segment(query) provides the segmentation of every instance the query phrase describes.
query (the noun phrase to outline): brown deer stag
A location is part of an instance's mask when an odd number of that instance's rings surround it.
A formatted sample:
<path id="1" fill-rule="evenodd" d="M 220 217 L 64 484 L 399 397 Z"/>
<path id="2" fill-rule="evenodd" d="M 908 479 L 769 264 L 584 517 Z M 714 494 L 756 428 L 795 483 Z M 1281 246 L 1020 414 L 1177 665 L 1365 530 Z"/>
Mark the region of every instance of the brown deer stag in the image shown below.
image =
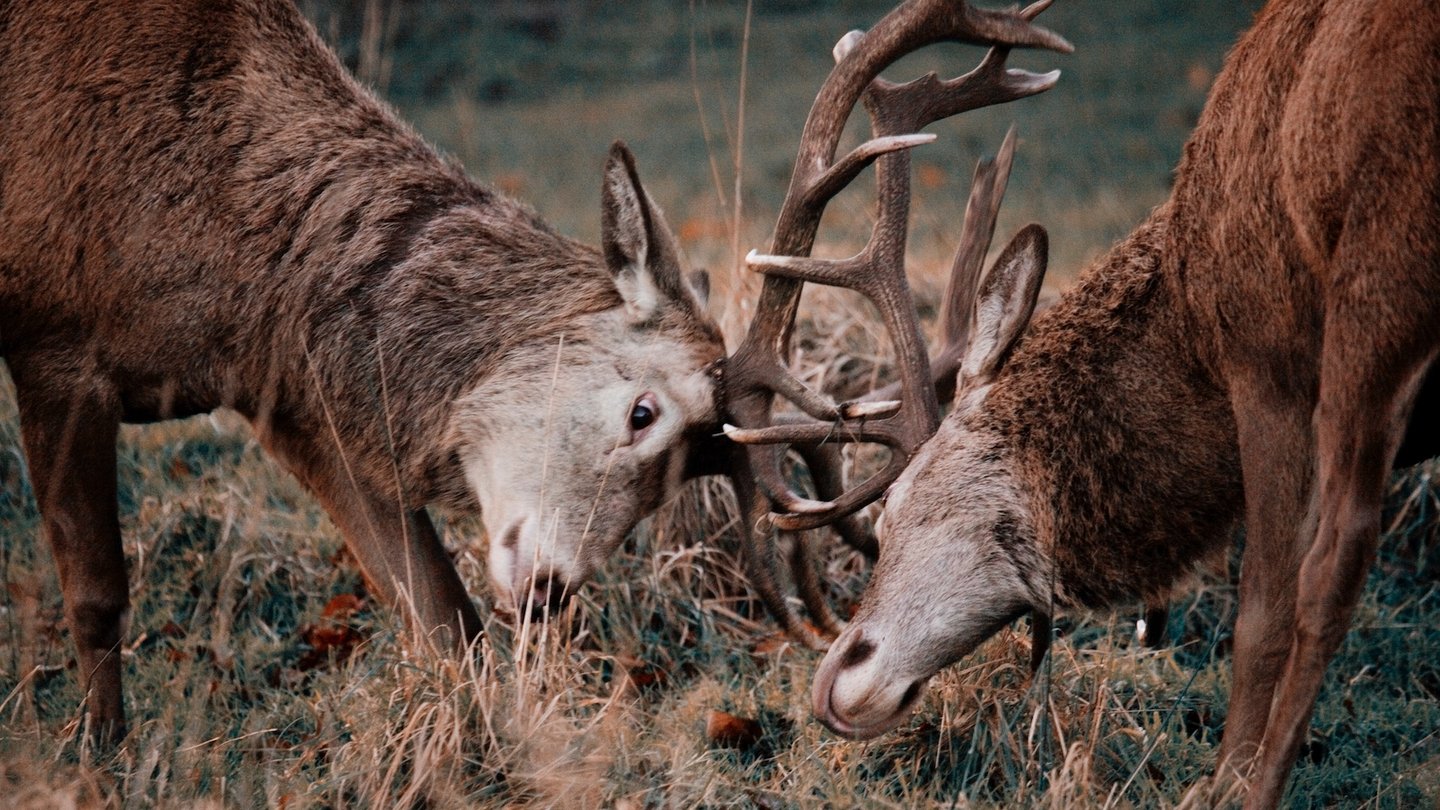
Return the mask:
<path id="1" fill-rule="evenodd" d="M 1440 346 L 1440 5 L 1384 1 L 1372 3 L 1279 0 L 1266 7 L 1227 60 L 1179 168 L 1172 196 L 1026 331 L 1044 261 L 1038 250 L 986 280 L 977 302 L 954 411 L 892 487 L 879 530 L 880 558 L 857 615 L 820 664 L 813 687 L 814 712 L 835 731 L 857 739 L 878 735 L 904 718 L 926 680 L 1017 616 L 1069 605 L 1097 606 L 1134 598 L 1160 599 L 1196 561 L 1224 545 L 1242 515 L 1246 530 L 1234 648 L 1234 686 L 1220 753 L 1221 769 L 1257 767 L 1247 806 L 1275 807 L 1305 734 L 1325 668 L 1345 633 L 1376 547 L 1381 494 L 1391 465 L 1436 449 L 1428 417 L 1438 386 L 1423 383 Z"/>
<path id="2" fill-rule="evenodd" d="M 0 334 L 0 348 L 16 385 L 23 443 L 44 528 L 55 556 L 95 729 L 123 734 L 119 653 L 128 594 L 116 509 L 116 440 L 119 423 L 161 420 L 228 406 L 247 417 L 265 448 L 312 492 L 333 519 L 378 597 L 409 606 L 418 631 L 446 628 L 461 643 L 481 632 L 477 614 L 423 507 L 434 502 L 481 513 L 490 538 L 489 576 L 500 600 L 547 604 L 584 578 L 683 477 L 692 433 L 713 433 L 717 414 L 709 368 L 724 353 L 720 335 L 682 275 L 679 252 L 623 146 L 612 150 L 603 179 L 603 251 L 560 237 L 528 209 L 465 177 L 351 78 L 288 0 L 116 3 L 55 1 L 0 6 Z"/>
<path id="3" fill-rule="evenodd" d="M 116 511 L 115 444 L 121 422 L 147 422 L 231 407 L 249 419 L 261 444 L 326 507 L 377 596 L 408 607 L 413 627 L 464 643 L 480 633 L 478 616 L 423 507 L 435 503 L 480 512 L 490 538 L 489 575 L 498 597 L 524 609 L 552 607 L 595 570 L 631 528 L 686 476 L 730 470 L 751 501 L 757 501 L 741 458 L 719 434 L 722 338 L 686 280 L 677 246 L 623 147 L 613 149 L 602 179 L 602 250 L 554 234 L 533 212 L 464 176 L 354 81 L 287 0 L 101 2 L 38 0 L 0 5 L 0 349 L 16 385 L 22 437 L 43 526 L 55 556 L 93 730 L 113 737 L 124 734 L 119 652 L 127 606 L 125 562 Z M 928 36 L 1020 45 L 1057 41 L 1013 13 L 979 12 L 956 4 L 955 23 Z M 828 181 L 842 185 L 878 154 L 913 144 L 901 139 L 850 161 Z M 835 454 L 804 447 L 824 480 L 839 485 Z M 761 591 L 790 627 L 800 624 L 766 573 Z M 1015 96 L 1045 88 L 1014 71 Z M 736 362 L 735 391 L 746 391 L 745 362 Z M 752 543 L 765 557 L 769 535 L 754 533 Z M 896 293 L 909 306 L 902 273 Z"/>

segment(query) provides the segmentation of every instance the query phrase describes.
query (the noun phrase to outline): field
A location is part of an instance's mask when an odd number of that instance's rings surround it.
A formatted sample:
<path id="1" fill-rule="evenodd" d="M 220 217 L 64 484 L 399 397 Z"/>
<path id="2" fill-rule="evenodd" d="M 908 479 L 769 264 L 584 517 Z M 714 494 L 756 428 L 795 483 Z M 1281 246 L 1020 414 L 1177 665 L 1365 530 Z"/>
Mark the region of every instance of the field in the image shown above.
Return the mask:
<path id="1" fill-rule="evenodd" d="M 131 734 L 119 751 L 94 751 L 86 740 L 72 649 L 23 461 L 8 376 L 0 378 L 0 804 L 9 807 L 822 807 L 1207 807 L 1187 790 L 1209 773 L 1226 710 L 1235 565 L 1202 574 L 1191 594 L 1171 607 L 1172 648 L 1148 651 L 1133 640 L 1138 607 L 1064 618 L 1049 662 L 1033 680 L 1027 672 L 1028 628 L 1022 621 L 937 678 L 907 724 L 871 743 L 845 742 L 810 719 L 809 683 L 818 655 L 786 643 L 745 587 L 730 496 L 720 484 L 702 481 L 646 523 L 556 626 L 518 629 L 488 609 L 479 523 L 440 515 L 439 523 L 488 625 L 488 640 L 463 660 L 407 638 L 397 615 L 369 598 L 331 523 L 296 483 L 265 458 L 240 420 L 222 415 L 123 431 L 118 478 L 134 611 L 124 656 Z M 735 328 L 753 291 L 736 268 L 735 253 L 764 246 L 808 103 L 828 67 L 833 40 L 883 14 L 884 2 L 759 2 L 749 18 L 743 2 L 601 2 L 393 3 L 336 0 L 301 4 L 345 58 L 426 135 L 483 179 L 527 201 L 564 231 L 595 242 L 599 231 L 599 169 L 610 140 L 623 137 L 635 149 L 648 187 L 679 231 L 694 263 L 712 269 L 716 315 Z M 1012 120 L 1022 137 L 999 240 L 1033 219 L 1051 230 L 1054 291 L 1166 196 L 1171 169 L 1224 54 L 1258 3 L 1062 3 L 1043 19 L 1077 45 L 1074 56 L 1015 53 L 1019 66 L 1065 71 L 1049 94 L 932 127 L 941 139 L 918 155 L 910 266 L 921 310 L 932 314 L 975 158 L 994 150 Z M 1347 640 L 1332 666 L 1285 806 L 1409 808 L 1440 804 L 1440 494 L 1434 461 L 1394 478 L 1380 555 Z M 801 335 L 816 385 L 833 386 L 880 361 L 886 348 L 868 308 L 841 294 L 808 296 Z M 864 177 L 826 218 L 821 253 L 843 255 L 864 242 L 870 191 Z M 841 612 L 862 592 L 867 566 L 837 546 L 825 566 Z M 888 75 L 967 71 L 981 52 L 955 45 L 909 58 Z M 730 736 L 706 733 L 719 711 L 744 720 Z"/>

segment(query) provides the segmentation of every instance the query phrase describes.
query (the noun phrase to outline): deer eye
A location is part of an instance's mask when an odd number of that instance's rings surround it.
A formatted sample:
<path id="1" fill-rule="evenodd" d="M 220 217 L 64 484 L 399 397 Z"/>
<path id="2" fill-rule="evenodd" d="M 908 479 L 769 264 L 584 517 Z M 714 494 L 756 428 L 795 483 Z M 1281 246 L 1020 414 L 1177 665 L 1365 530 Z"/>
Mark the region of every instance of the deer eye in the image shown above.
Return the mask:
<path id="1" fill-rule="evenodd" d="M 659 406 L 653 395 L 647 393 L 633 404 L 629 417 L 629 426 L 632 431 L 637 433 L 647 428 L 655 422 L 659 414 Z"/>

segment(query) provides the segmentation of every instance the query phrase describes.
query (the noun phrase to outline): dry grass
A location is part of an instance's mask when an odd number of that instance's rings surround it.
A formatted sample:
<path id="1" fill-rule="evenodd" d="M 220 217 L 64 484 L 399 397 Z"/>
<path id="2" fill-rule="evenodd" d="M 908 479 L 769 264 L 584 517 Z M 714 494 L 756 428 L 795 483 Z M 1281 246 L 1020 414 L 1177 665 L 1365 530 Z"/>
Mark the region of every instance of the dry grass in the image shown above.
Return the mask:
<path id="1" fill-rule="evenodd" d="M 313 629 L 335 597 L 363 592 L 326 519 L 262 457 L 243 431 L 203 419 L 126 434 L 120 481 L 136 612 L 125 657 L 132 734 L 119 752 L 94 752 L 85 745 L 72 659 L 49 558 L 40 546 L 33 507 L 6 461 L 3 578 L 10 594 L 0 613 L 0 774 L 11 806 L 261 806 L 293 807 L 652 806 L 1178 806 L 1208 770 L 1224 713 L 1231 588 L 1213 584 L 1173 609 L 1180 646 L 1155 653 L 1137 648 L 1128 612 L 1070 619 L 1048 665 L 1033 682 L 1024 671 L 1029 639 L 1022 622 L 940 676 L 908 724 L 870 744 L 838 740 L 809 719 L 808 684 L 817 656 L 784 643 L 748 593 L 734 557 L 727 495 L 711 484 L 697 488 L 638 531 L 634 542 L 579 599 L 565 622 L 523 633 L 488 615 L 489 639 L 472 657 L 455 657 L 403 636 L 394 613 L 369 603 L 343 623 L 355 648 L 333 647 L 316 658 Z M 1440 751 L 1440 605 L 1432 553 L 1439 496 L 1424 471 L 1397 484 L 1383 558 L 1325 692 L 1293 792 L 1299 805 L 1409 807 L 1437 800 L 1435 770 Z M 703 731 L 712 709 L 759 720 L 761 738 L 740 750 L 710 745 Z M 864 569 L 852 555 L 836 552 L 828 564 L 838 603 L 858 595 Z M 482 582 L 468 522 L 444 527 L 472 582 Z M 0 446 L 14 448 L 14 415 L 6 410 Z"/>
<path id="2" fill-rule="evenodd" d="M 778 638 L 734 559 L 733 507 L 720 484 L 701 483 L 646 524 L 557 626 L 516 630 L 481 606 L 490 634 L 472 656 L 456 657 L 404 636 L 395 613 L 369 601 L 327 518 L 233 420 L 204 418 L 123 432 L 119 500 L 135 605 L 124 666 L 132 733 L 118 752 L 89 749 L 57 584 L 25 478 L 11 393 L 0 389 L 0 794 L 8 807 L 82 807 L 867 806 L 1206 807 L 1217 798 L 1190 792 L 1207 775 L 1224 716 L 1233 590 L 1221 574 L 1171 610 L 1176 647 L 1152 653 L 1133 643 L 1132 612 L 1067 617 L 1049 663 L 1035 680 L 1026 675 L 1028 635 L 1021 622 L 939 677 L 906 726 L 868 744 L 839 740 L 810 719 L 808 687 L 817 657 Z M 520 79 L 514 98 L 496 106 L 482 88 L 403 93 L 425 57 L 402 46 L 448 23 L 400 25 L 374 2 L 358 3 L 371 30 L 401 50 L 354 49 L 427 132 L 485 176 L 529 199 L 568 230 L 593 237 L 600 156 L 617 134 L 635 141 L 647 179 L 701 262 L 717 268 L 717 307 L 742 316 L 747 298 L 732 273 L 725 121 L 733 121 L 738 8 L 644 3 L 655 24 L 643 37 L 585 3 L 558 4 L 597 15 L 560 56 L 580 76 L 569 90 L 535 91 Z M 1195 70 L 1213 71 L 1228 36 L 1170 9 L 1121 12 L 1061 7 L 1051 22 L 1082 46 L 1116 40 L 1104 58 L 1077 62 L 1038 119 L 1027 122 L 1004 233 L 1029 216 L 1057 226 L 1062 277 L 1159 200 L 1192 104 L 1198 110 Z M 1440 498 L 1426 468 L 1394 483 L 1381 560 L 1330 676 L 1290 796 L 1295 806 L 1410 807 L 1440 803 L 1440 606 L 1435 549 Z M 825 67 L 804 59 L 805 47 L 876 16 L 873 2 L 816 10 L 761 14 L 755 19 L 747 153 L 741 246 L 761 245 L 805 98 Z M 1021 106 L 941 133 L 961 147 L 922 162 L 913 267 L 919 303 L 931 315 L 969 161 Z M 884 377 L 886 348 L 868 306 L 842 293 L 811 292 L 798 349 L 816 387 L 848 387 Z M 441 520 L 467 582 L 484 583 L 480 529 L 473 521 Z M 714 709 L 759 721 L 760 739 L 736 749 L 709 744 L 703 730 Z M 843 609 L 861 593 L 866 565 L 837 548 L 825 563 L 835 602 Z M 854 249 L 869 206 L 859 193 L 826 222 L 829 253 Z M 523 77 L 530 46 L 498 43 L 499 57 L 462 37 L 456 47 L 479 67 Z M 617 53 L 669 55 L 623 80 L 593 51 L 609 43 Z M 1167 64 L 1184 76 L 1167 90 L 1110 63 Z M 709 147 L 697 122 L 696 96 L 708 117 Z M 1134 98 L 1160 99 L 1138 114 L 1124 105 Z M 689 80 L 690 42 L 698 40 L 696 80 Z M 1186 21 L 1208 33 L 1186 41 Z"/>

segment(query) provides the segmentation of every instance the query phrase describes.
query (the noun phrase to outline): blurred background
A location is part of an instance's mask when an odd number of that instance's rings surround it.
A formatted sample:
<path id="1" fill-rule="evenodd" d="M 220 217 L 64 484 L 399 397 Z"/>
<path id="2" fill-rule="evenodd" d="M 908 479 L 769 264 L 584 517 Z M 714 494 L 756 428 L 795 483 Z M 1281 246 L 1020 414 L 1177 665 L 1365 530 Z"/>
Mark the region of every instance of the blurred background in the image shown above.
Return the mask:
<path id="1" fill-rule="evenodd" d="M 611 140 L 624 139 L 635 149 L 649 190 L 666 210 L 693 260 L 712 269 L 734 267 L 731 242 L 739 143 L 740 251 L 764 246 L 784 191 L 808 105 L 832 64 L 831 47 L 844 32 L 871 25 L 891 7 L 887 0 L 689 0 L 501 0 L 479 3 L 408 0 L 301 0 L 301 5 L 354 71 L 387 98 L 432 141 L 463 162 L 472 174 L 527 201 L 565 232 L 592 242 L 598 238 L 599 169 Z M 1087 261 L 1129 230 L 1168 193 L 1172 171 L 1224 54 L 1259 6 L 1258 0 L 1218 3 L 1134 0 L 1102 3 L 1058 3 L 1038 20 L 1072 41 L 1075 54 L 1014 51 L 1009 64 L 1037 71 L 1062 69 L 1060 84 L 1046 94 L 935 124 L 939 140 L 916 151 L 911 273 L 944 264 L 953 248 L 975 159 L 994 152 L 1010 123 L 1022 138 L 996 242 L 1033 220 L 1051 230 L 1051 277 L 1064 283 Z M 820 238 L 837 252 L 857 248 L 866 238 L 871 186 L 864 180 L 837 201 Z M 946 44 L 905 60 L 885 75 L 903 81 L 933 70 L 948 78 L 970 70 L 983 55 L 981 48 Z M 852 123 L 853 143 L 866 132 L 862 112 Z"/>

